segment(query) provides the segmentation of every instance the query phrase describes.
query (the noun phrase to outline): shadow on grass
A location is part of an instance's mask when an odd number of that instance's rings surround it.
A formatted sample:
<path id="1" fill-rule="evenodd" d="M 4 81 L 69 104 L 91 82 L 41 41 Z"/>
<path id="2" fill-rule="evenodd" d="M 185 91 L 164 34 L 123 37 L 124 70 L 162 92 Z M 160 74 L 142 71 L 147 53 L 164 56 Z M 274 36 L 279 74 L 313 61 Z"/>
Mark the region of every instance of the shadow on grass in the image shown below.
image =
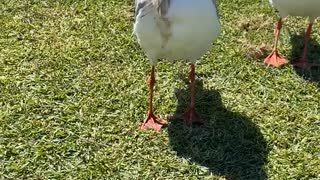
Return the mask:
<path id="1" fill-rule="evenodd" d="M 289 58 L 291 62 L 292 63 L 296 62 L 302 55 L 303 50 L 304 46 L 304 40 L 305 34 L 306 33 L 302 32 L 300 34 L 290 33 L 291 42 L 292 46 L 292 50 L 291 54 Z M 310 70 L 303 70 L 296 68 L 295 69 L 298 75 L 302 77 L 306 80 L 317 83 L 317 84 L 320 88 L 320 67 L 314 67 Z M 320 65 L 320 46 L 318 42 L 313 39 L 311 37 L 309 45 L 309 49 L 307 57 L 309 61 Z"/>
<path id="2" fill-rule="evenodd" d="M 168 127 L 171 148 L 176 151 L 178 156 L 188 159 L 190 161 L 205 167 L 212 173 L 216 175 L 224 176 L 228 179 L 268 179 L 264 169 L 268 152 L 266 143 L 258 127 L 247 117 L 238 113 L 226 109 L 222 103 L 219 92 L 214 90 L 205 90 L 201 81 L 196 81 L 197 104 L 197 111 L 206 123 L 201 126 L 196 126 L 190 127 L 184 126 L 182 122 L 177 120 L 179 116 L 186 110 L 190 97 L 189 89 L 180 89 L 176 90 L 176 95 L 178 99 L 178 103 L 175 115 L 171 119 L 171 123 Z"/>

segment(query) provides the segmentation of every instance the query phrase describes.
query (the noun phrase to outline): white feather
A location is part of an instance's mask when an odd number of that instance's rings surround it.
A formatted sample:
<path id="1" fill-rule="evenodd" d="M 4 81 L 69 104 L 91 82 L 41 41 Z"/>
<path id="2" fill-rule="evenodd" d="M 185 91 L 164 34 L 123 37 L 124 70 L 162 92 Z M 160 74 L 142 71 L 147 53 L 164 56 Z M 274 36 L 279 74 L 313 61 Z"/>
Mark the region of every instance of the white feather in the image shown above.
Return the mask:
<path id="1" fill-rule="evenodd" d="M 316 18 L 320 16 L 320 0 L 269 0 L 270 4 L 279 11 L 279 14 L 281 18 L 285 18 L 289 15 L 294 16 L 301 16 L 308 17 L 310 18 L 310 22 L 313 22 Z"/>
<path id="2" fill-rule="evenodd" d="M 134 26 L 134 33 L 137 37 L 139 43 L 149 59 L 151 64 L 155 65 L 158 59 L 165 58 L 163 59 L 172 60 L 185 59 L 193 63 L 203 55 L 211 48 L 212 44 L 218 37 L 220 33 L 220 26 L 215 5 L 212 0 L 170 0 L 169 8 L 164 18 L 170 23 L 170 34 L 165 44 L 164 45 L 163 33 L 161 28 L 164 25 L 159 25 L 159 17 L 154 8 L 144 9 L 144 13 L 141 11 L 137 13 L 136 20 Z"/>

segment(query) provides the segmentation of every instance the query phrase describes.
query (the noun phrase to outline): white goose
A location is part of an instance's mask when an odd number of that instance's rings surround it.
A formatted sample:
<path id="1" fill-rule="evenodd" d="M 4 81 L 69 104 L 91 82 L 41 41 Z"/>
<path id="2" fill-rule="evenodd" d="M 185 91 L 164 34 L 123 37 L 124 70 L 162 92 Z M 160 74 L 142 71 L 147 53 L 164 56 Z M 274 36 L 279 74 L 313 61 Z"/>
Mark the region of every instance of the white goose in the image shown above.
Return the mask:
<path id="1" fill-rule="evenodd" d="M 302 56 L 297 63 L 294 64 L 294 66 L 304 69 L 308 69 L 312 66 L 316 66 L 316 64 L 312 64 L 307 61 L 307 57 L 308 46 L 312 29 L 313 24 L 316 18 L 320 16 L 320 0 L 269 0 L 270 4 L 279 11 L 280 18 L 277 25 L 276 29 L 276 33 L 274 49 L 272 53 L 265 59 L 264 63 L 278 67 L 282 65 L 287 63 L 287 60 L 283 58 L 278 54 L 277 47 L 279 37 L 282 26 L 282 20 L 288 16 L 288 15 L 297 16 L 309 17 L 309 25 L 306 32 L 304 48 Z"/>
<path id="2" fill-rule="evenodd" d="M 215 0 L 135 0 L 135 15 L 134 32 L 141 47 L 144 51 L 151 64 L 151 71 L 149 83 L 150 92 L 149 109 L 147 116 L 140 129 L 146 129 L 150 128 L 159 131 L 163 125 L 169 122 L 154 115 L 153 108 L 153 90 L 155 82 L 155 69 L 158 59 L 176 60 L 180 59 L 184 59 L 191 62 L 191 70 L 189 76 L 191 83 L 191 104 L 189 110 L 182 116 L 186 124 L 198 122 L 202 122 L 195 110 L 195 66 L 196 60 L 206 53 L 211 48 L 212 44 L 220 34 L 220 27 Z"/>

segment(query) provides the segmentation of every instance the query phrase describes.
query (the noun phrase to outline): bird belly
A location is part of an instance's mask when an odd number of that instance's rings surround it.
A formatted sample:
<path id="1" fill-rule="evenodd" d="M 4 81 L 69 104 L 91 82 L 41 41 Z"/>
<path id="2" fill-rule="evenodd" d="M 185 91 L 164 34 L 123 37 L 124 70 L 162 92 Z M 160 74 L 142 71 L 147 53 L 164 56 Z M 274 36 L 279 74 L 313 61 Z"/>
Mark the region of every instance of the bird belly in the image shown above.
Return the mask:
<path id="1" fill-rule="evenodd" d="M 177 24 L 172 27 L 172 33 L 170 38 L 167 44 L 164 49 L 164 58 L 169 60 L 184 59 L 191 61 L 198 59 L 208 51 L 211 47 L 213 42 L 218 36 L 220 32 L 220 27 L 217 27 L 217 25 L 212 18 L 207 21 L 202 19 L 201 21 L 197 20 L 188 23 L 182 24 Z M 203 23 L 198 23 L 201 22 Z"/>
<path id="2" fill-rule="evenodd" d="M 194 0 L 173 0 L 168 13 L 168 16 L 172 22 L 171 32 L 172 30 L 171 36 L 167 44 L 165 51 L 166 51 L 164 59 L 165 58 L 169 60 L 181 59 L 185 59 L 194 62 L 207 52 L 211 47 L 214 40 L 216 40 L 220 33 L 220 26 L 217 14 L 216 8 L 213 4 L 212 0 L 196 0 L 196 4 Z"/>
<path id="3" fill-rule="evenodd" d="M 155 15 L 151 13 L 137 20 L 134 25 L 134 33 L 137 37 L 138 42 L 148 58 L 152 61 L 156 61 L 157 59 L 161 58 L 163 52 L 161 52 L 162 39 L 160 31 L 155 21 Z"/>

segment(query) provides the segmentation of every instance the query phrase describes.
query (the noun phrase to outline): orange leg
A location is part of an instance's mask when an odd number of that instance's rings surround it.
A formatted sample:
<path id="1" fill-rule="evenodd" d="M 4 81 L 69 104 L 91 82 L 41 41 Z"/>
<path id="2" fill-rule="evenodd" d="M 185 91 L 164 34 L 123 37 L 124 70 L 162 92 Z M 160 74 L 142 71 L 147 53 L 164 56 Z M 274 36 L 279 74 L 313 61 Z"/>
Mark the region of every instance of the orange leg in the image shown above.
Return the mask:
<path id="1" fill-rule="evenodd" d="M 203 122 L 197 113 L 195 109 L 195 65 L 193 64 L 191 64 L 191 70 L 189 76 L 189 78 L 191 82 L 191 103 L 189 109 L 183 114 L 181 118 L 182 118 L 184 122 L 188 125 L 190 125 L 194 123 L 197 123 L 202 124 Z"/>
<path id="2" fill-rule="evenodd" d="M 160 131 L 162 126 L 167 124 L 169 123 L 165 120 L 155 116 L 153 112 L 153 96 L 155 81 L 155 68 L 156 67 L 152 66 L 151 75 L 150 74 L 149 85 L 150 94 L 149 101 L 149 108 L 146 119 L 145 118 L 144 122 L 141 127 L 142 130 L 151 129 L 152 129 L 158 132 Z"/>
<path id="3" fill-rule="evenodd" d="M 319 66 L 319 65 L 311 63 L 308 63 L 307 57 L 308 47 L 309 43 L 312 30 L 313 23 L 310 23 L 307 29 L 305 36 L 304 48 L 302 56 L 298 61 L 299 62 L 294 63 L 293 66 L 303 69 L 309 69 L 313 66 Z"/>
<path id="4" fill-rule="evenodd" d="M 282 19 L 280 18 L 277 25 L 275 32 L 275 37 L 274 48 L 272 52 L 264 61 L 265 64 L 271 65 L 277 67 L 279 67 L 283 65 L 288 63 L 288 61 L 286 59 L 281 57 L 278 53 L 278 48 L 277 50 L 278 42 L 279 38 L 281 29 L 282 27 Z"/>

